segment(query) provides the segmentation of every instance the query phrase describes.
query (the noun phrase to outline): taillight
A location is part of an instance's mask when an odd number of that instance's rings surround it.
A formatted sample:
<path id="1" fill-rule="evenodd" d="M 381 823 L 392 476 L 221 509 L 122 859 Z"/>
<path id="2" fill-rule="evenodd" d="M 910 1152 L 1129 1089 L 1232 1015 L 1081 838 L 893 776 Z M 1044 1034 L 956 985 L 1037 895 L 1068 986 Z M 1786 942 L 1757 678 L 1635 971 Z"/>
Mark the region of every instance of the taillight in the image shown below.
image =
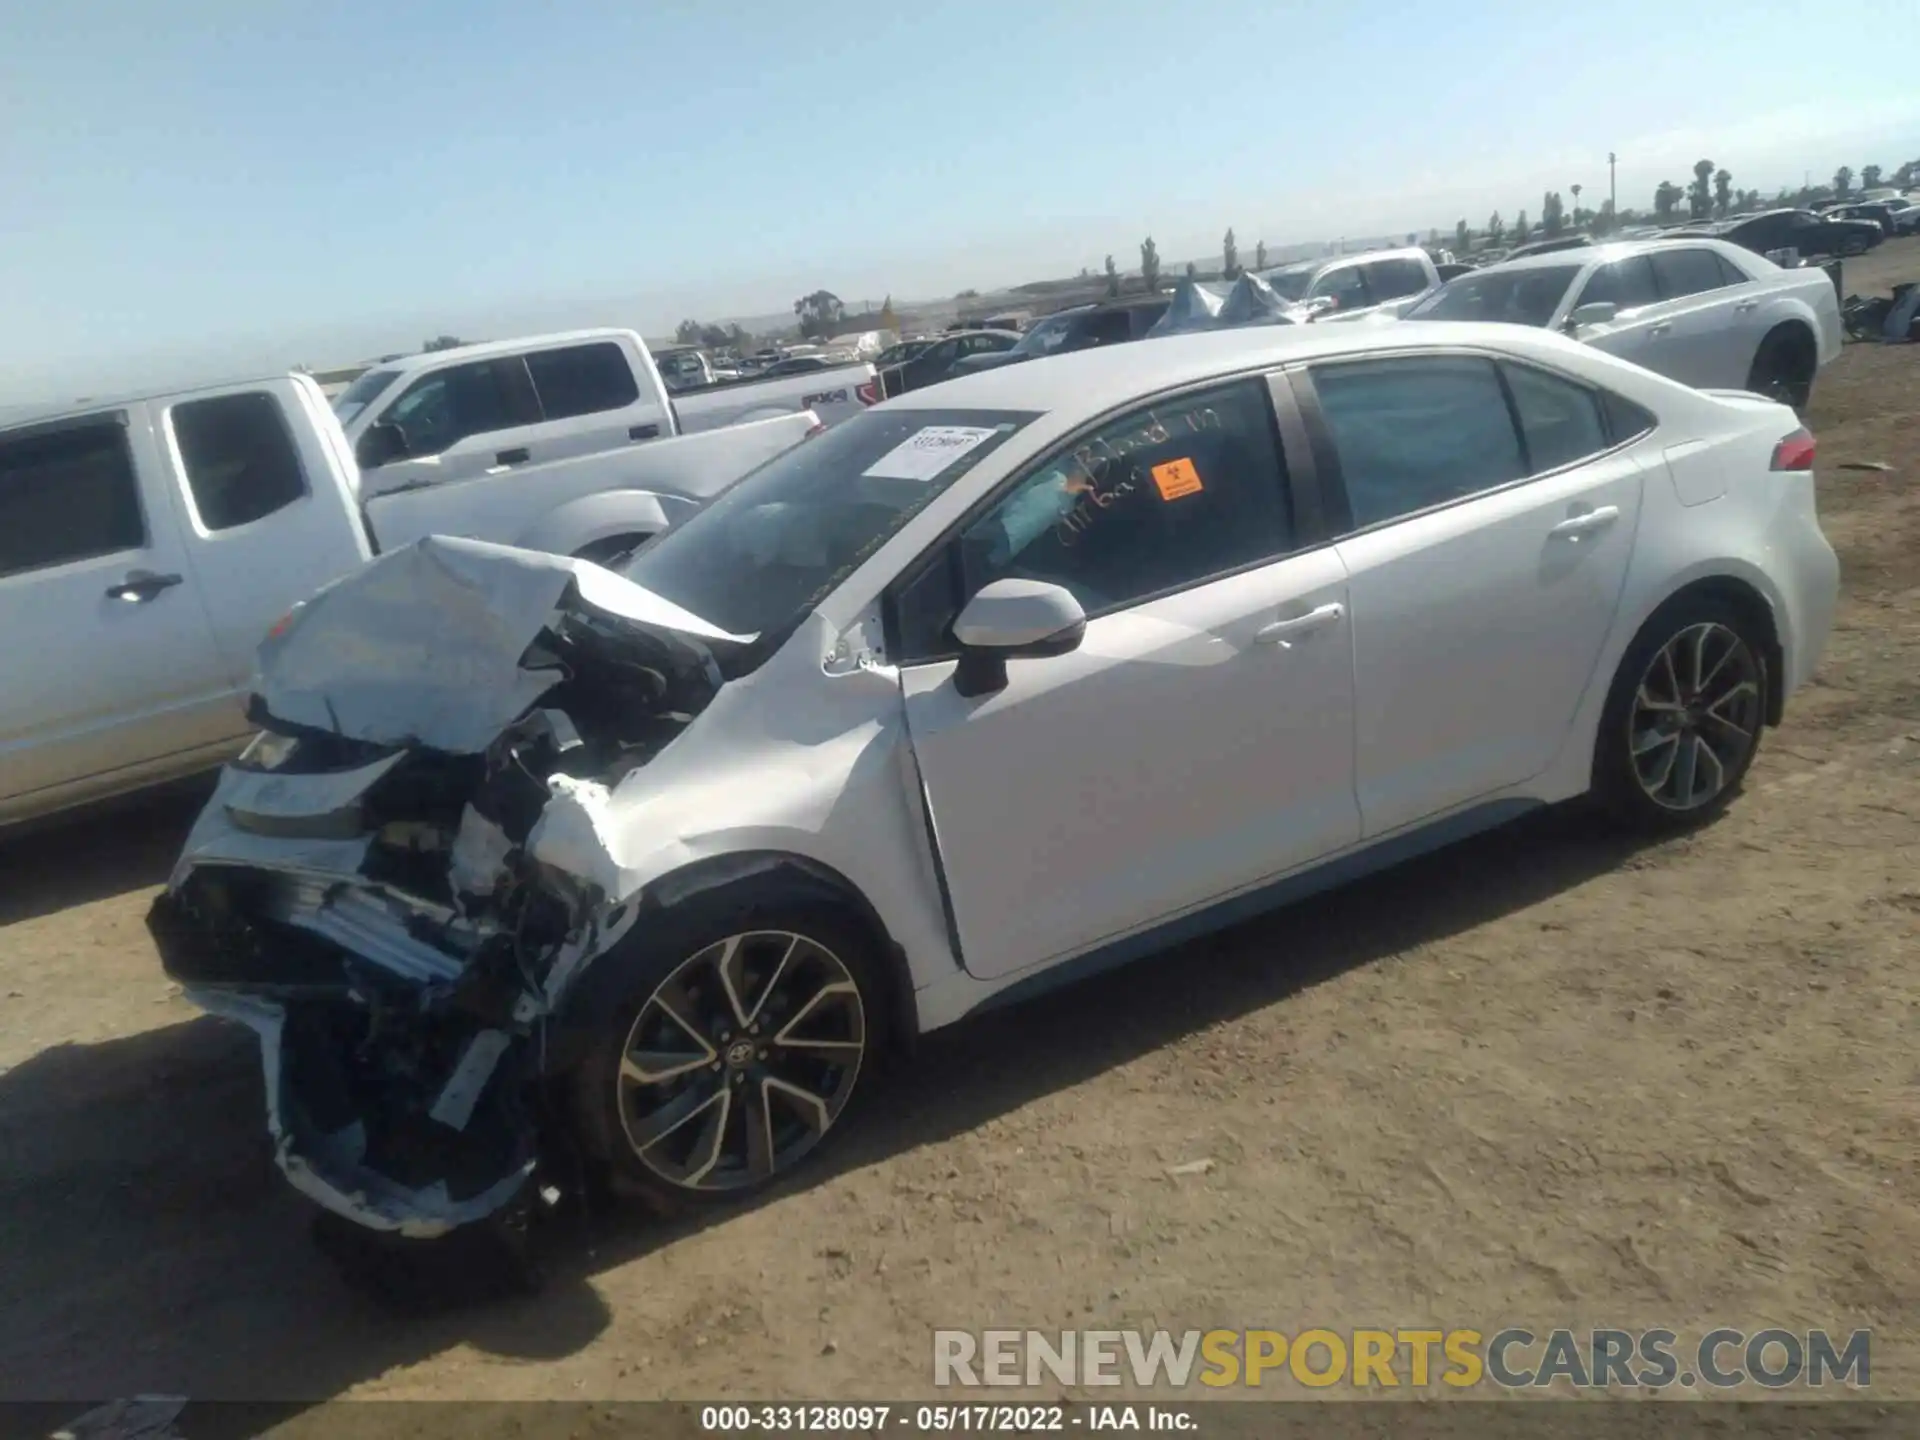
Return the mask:
<path id="1" fill-rule="evenodd" d="M 1775 472 L 1809 471 L 1813 469 L 1816 450 L 1816 440 L 1809 430 L 1801 428 L 1784 437 L 1775 447 L 1770 468 Z"/>
<path id="2" fill-rule="evenodd" d="M 856 395 L 863 405 L 871 406 L 882 402 L 885 398 L 883 381 L 877 377 L 873 380 L 854 387 Z"/>

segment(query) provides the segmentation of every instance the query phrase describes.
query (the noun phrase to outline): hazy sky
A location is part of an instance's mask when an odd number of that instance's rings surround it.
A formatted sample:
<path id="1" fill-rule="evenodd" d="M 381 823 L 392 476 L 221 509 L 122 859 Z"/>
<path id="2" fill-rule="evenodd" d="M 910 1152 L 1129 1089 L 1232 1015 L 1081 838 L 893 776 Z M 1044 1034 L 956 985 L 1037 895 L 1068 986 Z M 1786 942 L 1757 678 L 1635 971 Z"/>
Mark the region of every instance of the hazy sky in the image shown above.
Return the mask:
<path id="1" fill-rule="evenodd" d="M 1169 260 L 1214 253 L 1227 226 L 1252 245 L 1436 226 L 1539 207 L 1542 189 L 1584 183 L 1587 204 L 1605 195 L 1607 150 L 1618 151 L 1621 204 L 1648 205 L 1655 185 L 1710 155 L 1746 186 L 1920 157 L 1920 94 L 1907 67 L 1876 58 L 1911 35 L 1915 0 L 1854 0 L 1830 13 L 1798 4 L 1615 0 L 1599 7 L 1466 0 L 1285 6 L 1274 0 L 915 0 L 907 5 L 789 0 L 0 0 L 0 403 L 297 363 L 345 363 L 443 331 L 476 337 L 589 322 L 662 330 L 677 320 L 774 313 L 821 285 L 849 300 L 934 297 L 1117 262 L 1133 267 L 1146 233 Z"/>

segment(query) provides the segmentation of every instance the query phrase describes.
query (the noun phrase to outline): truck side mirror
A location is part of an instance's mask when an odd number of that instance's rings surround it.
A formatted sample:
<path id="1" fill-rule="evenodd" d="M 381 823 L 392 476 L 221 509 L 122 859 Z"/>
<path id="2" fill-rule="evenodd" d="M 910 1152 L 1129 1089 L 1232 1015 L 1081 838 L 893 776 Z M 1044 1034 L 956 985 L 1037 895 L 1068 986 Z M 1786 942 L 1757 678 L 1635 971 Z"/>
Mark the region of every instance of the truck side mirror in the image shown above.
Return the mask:
<path id="1" fill-rule="evenodd" d="M 399 426 L 390 422 L 378 422 L 369 427 L 356 445 L 356 460 L 362 470 L 371 470 L 410 456 L 410 447 L 404 432 Z"/>

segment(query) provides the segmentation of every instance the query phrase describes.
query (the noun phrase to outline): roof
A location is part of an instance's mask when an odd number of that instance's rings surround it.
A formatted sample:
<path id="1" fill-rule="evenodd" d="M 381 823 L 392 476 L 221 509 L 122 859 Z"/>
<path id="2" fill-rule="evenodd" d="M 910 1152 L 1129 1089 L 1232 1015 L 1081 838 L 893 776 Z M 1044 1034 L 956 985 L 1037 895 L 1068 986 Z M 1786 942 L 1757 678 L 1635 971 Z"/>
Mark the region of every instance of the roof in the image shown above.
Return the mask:
<path id="1" fill-rule="evenodd" d="M 1250 369 L 1380 350 L 1413 350 L 1494 343 L 1505 349 L 1546 347 L 1590 354 L 1590 348 L 1561 336 L 1503 325 L 1433 322 L 1415 326 L 1333 325 L 1264 326 L 1163 337 L 1080 351 L 971 373 L 883 403 L 889 410 L 998 410 L 1081 413 L 1090 417 L 1148 392 L 1222 376 L 1242 366 Z"/>
<path id="2" fill-rule="evenodd" d="M 10 429 L 102 414 L 148 401 L 186 399 L 209 391 L 223 391 L 252 385 L 283 382 L 297 372 L 280 371 L 263 374 L 244 374 L 182 386 L 152 386 L 133 391 L 123 391 L 79 398 L 69 402 L 41 402 L 0 408 L 0 428 Z"/>
<path id="3" fill-rule="evenodd" d="M 367 368 L 404 373 L 453 361 L 481 360 L 522 353 L 531 349 L 596 341 L 621 340 L 633 336 L 634 332 L 618 327 L 596 328 L 519 337 L 505 340 L 483 342 L 403 356 Z"/>
<path id="4" fill-rule="evenodd" d="M 1421 246 L 1400 246 L 1390 248 L 1349 252 L 1290 262 L 1255 272 L 1261 279 L 1271 275 L 1310 273 L 1341 264 L 1413 258 L 1424 261 L 1431 259 Z"/>
<path id="5" fill-rule="evenodd" d="M 1523 255 L 1479 267 L 1471 274 L 1484 274 L 1495 270 L 1506 271 L 1599 265 L 1619 259 L 1671 249 L 1706 247 L 1750 261 L 1754 258 L 1751 253 L 1705 234 L 1686 237 L 1669 236 L 1642 240 L 1613 241 L 1582 247 Z"/>

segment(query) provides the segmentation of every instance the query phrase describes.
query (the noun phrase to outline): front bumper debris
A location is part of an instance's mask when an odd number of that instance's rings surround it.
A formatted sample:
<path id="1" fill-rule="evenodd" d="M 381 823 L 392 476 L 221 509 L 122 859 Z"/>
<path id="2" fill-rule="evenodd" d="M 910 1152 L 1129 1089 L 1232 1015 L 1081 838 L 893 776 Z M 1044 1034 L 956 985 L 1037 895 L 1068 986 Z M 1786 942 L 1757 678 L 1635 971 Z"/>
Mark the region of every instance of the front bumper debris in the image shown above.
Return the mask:
<path id="1" fill-rule="evenodd" d="M 537 1189 L 550 1022 L 574 981 L 622 923 L 599 819 L 609 787 L 669 744 L 725 683 L 713 648 L 739 638 L 687 632 L 701 623 L 598 566 L 433 536 L 336 581 L 282 622 L 261 648 L 252 712 L 266 734 L 221 777 L 148 921 L 165 970 L 203 1010 L 247 1024 L 260 1039 L 268 1124 L 277 1162 L 297 1190 L 362 1232 L 431 1240 L 528 1207 Z"/>

